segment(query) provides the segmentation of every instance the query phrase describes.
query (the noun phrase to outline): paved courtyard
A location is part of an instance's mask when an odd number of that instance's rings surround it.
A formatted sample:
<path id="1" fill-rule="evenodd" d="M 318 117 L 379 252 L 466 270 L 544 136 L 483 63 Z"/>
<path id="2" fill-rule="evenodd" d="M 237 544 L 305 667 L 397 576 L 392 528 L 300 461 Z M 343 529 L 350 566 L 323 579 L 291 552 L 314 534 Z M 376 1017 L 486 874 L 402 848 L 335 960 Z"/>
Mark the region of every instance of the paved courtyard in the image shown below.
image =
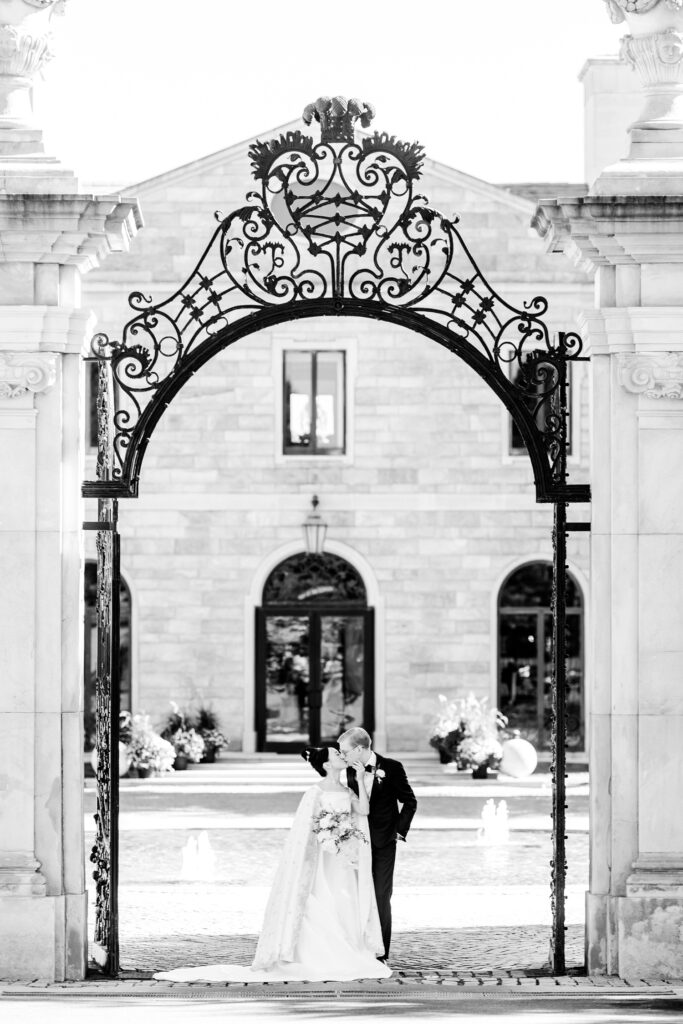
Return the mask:
<path id="1" fill-rule="evenodd" d="M 123 780 L 121 798 L 120 932 L 122 967 L 130 977 L 146 978 L 155 970 L 217 962 L 249 963 L 253 955 L 269 885 L 289 822 L 304 789 L 313 782 L 310 768 L 295 757 L 246 758 L 232 755 L 213 765 L 194 766 L 189 771 L 151 780 Z M 549 933 L 550 792 L 548 774 L 540 773 L 521 781 L 502 778 L 476 782 L 466 773 L 446 774 L 433 757 L 407 760 L 406 765 L 420 804 L 408 842 L 400 848 L 395 880 L 392 964 L 398 976 L 443 969 L 460 975 L 526 971 L 546 974 Z M 583 961 L 583 902 L 587 881 L 587 775 L 578 771 L 569 775 L 567 942 L 567 961 L 573 971 L 580 972 Z M 484 827 L 486 801 L 492 801 L 502 823 L 501 801 L 506 801 L 508 830 Z M 88 780 L 85 798 L 86 828 L 93 830 L 94 782 Z M 91 887 L 90 925 L 94 919 L 93 892 Z M 93 842 L 91 830 L 86 837 L 86 853 Z"/>

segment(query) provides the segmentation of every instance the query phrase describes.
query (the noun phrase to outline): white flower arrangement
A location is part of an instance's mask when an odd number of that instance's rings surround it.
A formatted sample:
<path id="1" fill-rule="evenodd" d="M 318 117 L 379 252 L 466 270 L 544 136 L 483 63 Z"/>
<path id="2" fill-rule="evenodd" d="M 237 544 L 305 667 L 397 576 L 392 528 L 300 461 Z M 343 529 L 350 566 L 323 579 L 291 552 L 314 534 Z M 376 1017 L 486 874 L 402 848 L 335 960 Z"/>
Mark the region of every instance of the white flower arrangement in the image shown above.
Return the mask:
<path id="1" fill-rule="evenodd" d="M 459 768 L 475 768 L 482 765 L 497 767 L 502 756 L 500 737 L 504 735 L 507 719 L 494 707 L 489 707 L 487 698 L 479 699 L 471 693 L 465 698 L 449 699 L 443 695 L 439 696 L 440 707 L 431 730 L 430 744 L 440 751 L 444 761 L 455 761 Z"/>
<path id="2" fill-rule="evenodd" d="M 325 852 L 344 855 L 353 864 L 357 864 L 357 842 L 368 844 L 368 837 L 355 825 L 352 815 L 346 811 L 322 811 L 314 816 L 314 823 L 313 832 L 318 843 Z"/>
<path id="3" fill-rule="evenodd" d="M 175 732 L 172 737 L 172 744 L 176 754 L 185 756 L 192 762 L 197 763 L 201 760 L 205 747 L 204 741 L 194 728 L 188 729 L 180 729 Z"/>
<path id="4" fill-rule="evenodd" d="M 380 785 L 386 776 L 385 771 L 381 768 L 377 768 L 374 774 L 377 783 Z"/>
<path id="5" fill-rule="evenodd" d="M 173 746 L 152 729 L 149 715 L 136 714 L 125 724 L 130 737 L 127 744 L 131 766 L 135 768 L 149 769 L 160 773 L 172 770 L 175 753 Z"/>

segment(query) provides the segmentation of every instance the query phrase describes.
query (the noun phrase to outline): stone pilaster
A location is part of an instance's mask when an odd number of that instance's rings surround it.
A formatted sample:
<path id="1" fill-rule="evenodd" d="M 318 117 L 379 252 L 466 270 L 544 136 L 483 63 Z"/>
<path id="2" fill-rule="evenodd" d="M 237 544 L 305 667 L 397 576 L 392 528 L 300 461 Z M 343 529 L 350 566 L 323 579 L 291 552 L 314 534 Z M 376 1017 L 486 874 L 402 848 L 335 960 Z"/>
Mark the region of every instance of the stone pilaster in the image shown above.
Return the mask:
<path id="1" fill-rule="evenodd" d="M 677 140 L 667 143 L 669 155 L 654 160 L 651 175 L 642 169 L 639 132 L 669 132 L 670 128 L 634 128 L 631 156 L 596 179 L 595 194 L 541 204 L 534 223 L 552 251 L 562 252 L 595 274 L 596 309 L 584 313 L 582 328 L 591 356 L 592 398 L 592 473 L 591 602 L 593 610 L 590 650 L 591 865 L 587 909 L 587 964 L 590 972 L 645 978 L 681 977 L 683 958 L 678 929 L 683 923 L 683 821 L 674 809 L 683 795 L 683 703 L 680 684 L 683 644 L 683 532 L 680 515 L 683 488 L 683 174 L 678 174 Z M 646 194 L 645 187 L 659 188 L 665 182 L 665 195 Z M 640 52 L 652 54 L 653 38 L 647 37 Z M 628 194 L 608 194 L 615 180 Z M 645 106 L 649 117 L 655 118 L 655 105 Z"/>
<path id="2" fill-rule="evenodd" d="M 79 489 L 83 475 L 83 357 L 94 329 L 94 318 L 80 308 L 80 278 L 113 251 L 125 249 L 141 222 L 136 200 L 75 194 L 57 196 L 44 191 L 39 194 L 0 194 L 0 232 L 4 241 L 0 261 L 0 497 L 0 619 L 9 642 L 0 646 L 0 779 L 4 788 L 0 801 L 0 978 L 78 978 L 84 975 L 87 954 L 86 895 L 83 856 L 82 761 L 82 506 Z"/>

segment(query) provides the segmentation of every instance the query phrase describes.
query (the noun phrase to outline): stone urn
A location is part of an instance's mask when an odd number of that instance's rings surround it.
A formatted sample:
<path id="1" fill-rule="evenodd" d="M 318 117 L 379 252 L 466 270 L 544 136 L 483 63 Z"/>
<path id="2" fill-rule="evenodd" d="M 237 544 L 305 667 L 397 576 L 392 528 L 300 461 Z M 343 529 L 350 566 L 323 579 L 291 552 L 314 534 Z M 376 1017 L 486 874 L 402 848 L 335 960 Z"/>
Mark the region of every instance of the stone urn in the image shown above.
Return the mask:
<path id="1" fill-rule="evenodd" d="M 51 22 L 54 15 L 63 11 L 64 0 L 0 0 L 0 129 L 17 128 L 24 129 L 33 127 L 32 90 L 35 77 L 53 56 Z"/>
<path id="2" fill-rule="evenodd" d="M 613 23 L 626 23 L 630 34 L 622 40 L 621 56 L 637 70 L 643 84 L 644 106 L 631 129 L 650 130 L 683 129 L 683 5 L 677 0 L 606 0 Z"/>

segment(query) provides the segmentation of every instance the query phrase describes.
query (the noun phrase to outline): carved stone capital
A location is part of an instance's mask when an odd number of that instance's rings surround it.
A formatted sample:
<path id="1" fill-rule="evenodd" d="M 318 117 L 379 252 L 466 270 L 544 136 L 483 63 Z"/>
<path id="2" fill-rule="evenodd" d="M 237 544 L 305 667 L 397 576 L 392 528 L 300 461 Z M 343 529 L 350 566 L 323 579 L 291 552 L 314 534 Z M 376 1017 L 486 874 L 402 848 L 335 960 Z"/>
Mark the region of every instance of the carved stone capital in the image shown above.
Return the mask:
<path id="1" fill-rule="evenodd" d="M 45 392 L 55 384 L 57 365 L 55 353 L 46 353 L 0 352 L 0 399 L 12 399 L 22 396 L 28 392 L 35 393 Z"/>
<path id="2" fill-rule="evenodd" d="M 661 353 L 635 354 L 618 354 L 618 374 L 620 383 L 627 391 L 654 399 L 683 399 L 683 352 L 663 352 Z"/>

